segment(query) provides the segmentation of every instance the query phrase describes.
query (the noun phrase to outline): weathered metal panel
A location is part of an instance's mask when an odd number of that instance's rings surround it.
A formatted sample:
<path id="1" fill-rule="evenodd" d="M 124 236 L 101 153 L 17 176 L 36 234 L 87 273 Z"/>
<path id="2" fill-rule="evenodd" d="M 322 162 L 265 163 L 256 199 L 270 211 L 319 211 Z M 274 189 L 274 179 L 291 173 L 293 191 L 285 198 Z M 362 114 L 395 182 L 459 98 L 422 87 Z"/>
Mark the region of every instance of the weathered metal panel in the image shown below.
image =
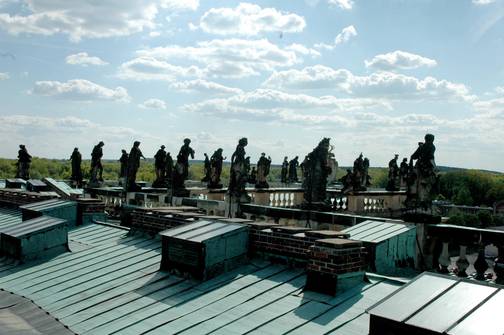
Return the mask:
<path id="1" fill-rule="evenodd" d="M 504 291 L 500 290 L 496 295 L 492 297 L 475 311 L 472 313 L 447 333 L 451 335 L 471 335 L 475 334 L 496 335 L 500 335 L 504 334 L 504 323 L 501 319 L 502 315 L 502 308 L 504 305 Z"/>
<path id="2" fill-rule="evenodd" d="M 56 199 L 51 199 L 49 200 L 43 201 L 21 206 L 19 207 L 23 214 L 23 220 L 27 220 L 35 218 L 39 216 L 45 215 L 66 220 L 69 225 L 74 226 L 77 220 L 77 203 L 73 201 L 68 201 Z"/>
<path id="3" fill-rule="evenodd" d="M 402 274 L 403 268 L 408 267 L 413 267 L 416 259 L 416 226 L 398 223 L 382 222 L 369 220 L 357 225 L 346 229 L 342 232 L 350 234 L 350 239 L 363 241 L 368 249 L 369 248 L 371 255 L 372 269 L 378 273 L 382 274 L 393 275 Z"/>
<path id="4" fill-rule="evenodd" d="M 497 291 L 497 287 L 492 287 L 464 282 L 460 282 L 437 299 L 433 301 L 422 310 L 405 322 L 405 323 L 419 328 L 431 330 L 440 333 L 444 332 L 461 320 L 475 307 L 489 296 Z"/>
<path id="5" fill-rule="evenodd" d="M 163 257 L 161 268 L 167 270 L 177 270 L 182 272 L 186 272 L 199 279 L 208 279 L 231 269 L 241 264 L 246 257 L 248 244 L 248 228 L 240 224 L 232 224 L 213 221 L 200 221 L 172 229 L 167 230 L 160 233 L 163 243 Z"/>
<path id="6" fill-rule="evenodd" d="M 68 250 L 68 240 L 66 222 L 67 221 L 43 216 L 38 218 L 22 222 L 2 230 L 0 237 L 0 249 L 2 253 L 20 260 L 25 260 L 53 256 L 64 252 Z"/>

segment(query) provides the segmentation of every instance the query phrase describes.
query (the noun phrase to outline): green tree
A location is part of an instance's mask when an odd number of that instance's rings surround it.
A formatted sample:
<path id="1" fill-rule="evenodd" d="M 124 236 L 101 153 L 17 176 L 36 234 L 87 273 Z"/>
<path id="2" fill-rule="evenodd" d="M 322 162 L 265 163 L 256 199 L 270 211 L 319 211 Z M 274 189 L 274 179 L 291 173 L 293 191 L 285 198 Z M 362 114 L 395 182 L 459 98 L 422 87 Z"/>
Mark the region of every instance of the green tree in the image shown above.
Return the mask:
<path id="1" fill-rule="evenodd" d="M 473 199 L 469 190 L 469 189 L 463 186 L 460 186 L 456 194 L 453 198 L 453 202 L 457 205 L 465 205 L 469 206 L 473 205 Z"/>

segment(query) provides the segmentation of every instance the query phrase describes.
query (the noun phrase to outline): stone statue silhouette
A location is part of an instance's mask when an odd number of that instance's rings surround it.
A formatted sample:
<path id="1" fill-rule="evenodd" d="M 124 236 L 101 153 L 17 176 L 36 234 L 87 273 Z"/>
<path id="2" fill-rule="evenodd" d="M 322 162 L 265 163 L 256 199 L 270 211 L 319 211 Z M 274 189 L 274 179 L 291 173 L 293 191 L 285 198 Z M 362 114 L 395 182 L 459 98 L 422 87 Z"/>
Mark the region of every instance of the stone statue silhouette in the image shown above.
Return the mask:
<path id="1" fill-rule="evenodd" d="M 329 156 L 330 138 L 324 138 L 312 152 L 308 154 L 304 162 L 304 173 L 303 180 L 304 198 L 303 207 L 313 209 L 323 209 L 330 208 L 330 203 L 327 198 L 326 194 L 327 180 L 328 175 L 331 173 L 331 169 L 328 163 Z"/>
<path id="2" fill-rule="evenodd" d="M 437 173 L 437 168 L 434 156 L 436 149 L 434 143 L 434 135 L 430 134 L 426 134 L 424 143 L 420 142 L 417 149 L 410 158 L 410 165 L 407 186 L 407 195 L 406 206 L 409 208 L 420 208 L 427 210 L 432 206 L 432 201 L 438 193 L 439 183 L 439 177 Z"/>
<path id="3" fill-rule="evenodd" d="M 220 181 L 221 174 L 222 172 L 223 162 L 226 158 L 222 156 L 223 150 L 222 148 L 218 148 L 210 158 L 210 180 L 207 186 L 210 189 L 219 189 L 223 187 Z"/>
<path id="4" fill-rule="evenodd" d="M 73 149 L 73 151 L 70 158 L 72 171 L 71 179 L 75 184 L 78 188 L 82 187 L 83 176 L 81 167 L 82 157 L 82 156 L 77 147 Z"/>
<path id="5" fill-rule="evenodd" d="M 248 174 L 250 167 L 250 161 L 246 157 L 245 147 L 247 146 L 248 142 L 247 138 L 241 138 L 237 146 L 235 151 L 232 155 L 231 160 L 230 177 L 230 181 L 228 189 L 229 194 L 234 197 L 238 199 L 239 202 L 249 202 L 250 198 L 245 190 L 248 179 Z"/>
<path id="6" fill-rule="evenodd" d="M 16 178 L 20 178 L 25 180 L 29 180 L 30 178 L 30 169 L 32 158 L 32 157 L 28 152 L 25 146 L 26 145 L 20 144 L 22 145 L 19 145 L 20 150 L 18 152 L 18 160 L 16 164 L 17 165 L 17 169 Z"/>
<path id="7" fill-rule="evenodd" d="M 180 150 L 177 156 L 177 161 L 174 168 L 172 182 L 173 189 L 174 195 L 179 196 L 187 196 L 188 191 L 185 188 L 185 181 L 187 180 L 189 172 L 189 158 L 194 159 L 195 152 L 190 146 L 191 140 L 188 138 L 186 138 L 183 145 Z"/>
<path id="8" fill-rule="evenodd" d="M 145 159 L 139 147 L 140 143 L 139 141 L 135 141 L 131 150 L 129 154 L 127 173 L 126 192 L 133 192 L 141 190 L 141 188 L 136 182 L 136 177 L 138 170 L 140 166 L 140 159 L 143 158 Z"/>
<path id="9" fill-rule="evenodd" d="M 289 163 L 287 155 L 286 157 L 285 155 L 284 160 L 282 163 L 281 174 L 281 183 L 287 183 L 288 181 L 288 175 Z"/>
<path id="10" fill-rule="evenodd" d="M 156 180 L 153 183 L 153 187 L 166 187 L 166 160 L 167 154 L 165 150 L 165 146 L 161 145 L 160 149 L 158 150 L 154 156 L 155 161 L 154 163 L 156 176 Z"/>
<path id="11" fill-rule="evenodd" d="M 91 175 L 89 183 L 95 186 L 103 182 L 103 168 L 101 160 L 103 156 L 103 150 L 104 142 L 100 141 L 97 145 L 95 145 L 92 151 L 91 156 Z"/>
<path id="12" fill-rule="evenodd" d="M 269 175 L 271 162 L 271 157 L 266 158 L 265 153 L 262 153 L 260 158 L 257 163 L 257 180 L 255 186 L 255 187 L 259 189 L 264 188 L 269 188 L 269 185 L 267 181 L 267 176 Z"/>
<path id="13" fill-rule="evenodd" d="M 388 168 L 389 168 L 388 175 L 388 180 L 386 188 L 387 191 L 398 191 L 399 189 L 399 167 L 397 163 L 399 155 L 398 157 L 397 153 L 393 159 L 389 161 Z"/>

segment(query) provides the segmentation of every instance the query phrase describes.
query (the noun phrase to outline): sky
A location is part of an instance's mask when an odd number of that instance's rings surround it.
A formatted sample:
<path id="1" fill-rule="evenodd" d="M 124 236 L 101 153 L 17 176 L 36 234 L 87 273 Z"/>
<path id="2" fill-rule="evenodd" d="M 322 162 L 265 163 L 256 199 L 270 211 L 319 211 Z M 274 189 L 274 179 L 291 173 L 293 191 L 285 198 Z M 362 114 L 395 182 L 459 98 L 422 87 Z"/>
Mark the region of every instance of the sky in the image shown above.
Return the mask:
<path id="1" fill-rule="evenodd" d="M 152 157 L 162 143 L 176 156 L 185 136 L 191 138 L 198 159 L 222 146 L 225 156 L 230 157 L 240 137 L 248 137 L 247 153 L 254 162 L 263 151 L 279 164 L 284 156 L 307 155 L 323 137 L 330 137 L 334 153 L 340 165 L 350 165 L 361 152 L 370 159 L 372 166 L 386 166 L 395 153 L 408 158 L 427 132 L 436 135 L 436 160 L 439 165 L 504 171 L 504 0 L 291 0 L 287 1 L 177 0 L 0 0 L 0 157 L 16 158 L 19 144 L 24 143 L 33 156 L 67 159 L 76 145 L 87 159 L 94 145 L 101 140 L 105 141 L 104 158 L 118 159 L 123 148 L 129 151 L 134 140 L 139 140 L 145 156 Z"/>

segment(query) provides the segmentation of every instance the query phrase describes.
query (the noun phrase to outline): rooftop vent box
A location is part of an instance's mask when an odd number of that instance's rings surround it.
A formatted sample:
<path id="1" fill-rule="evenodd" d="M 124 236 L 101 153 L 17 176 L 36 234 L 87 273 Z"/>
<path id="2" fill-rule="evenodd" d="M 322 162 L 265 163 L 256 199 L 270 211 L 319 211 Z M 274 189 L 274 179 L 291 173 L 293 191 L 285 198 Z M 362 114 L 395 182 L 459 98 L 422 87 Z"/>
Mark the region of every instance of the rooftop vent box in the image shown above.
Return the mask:
<path id="1" fill-rule="evenodd" d="M 40 258 L 55 256 L 68 250 L 68 237 L 66 224 L 65 220 L 44 216 L 25 221 L 3 230 L 0 236 L 0 250 L 1 254 L 23 261 Z"/>
<path id="2" fill-rule="evenodd" d="M 50 188 L 47 184 L 40 180 L 36 179 L 31 179 L 27 181 L 26 187 L 27 191 L 34 192 L 47 192 L 52 190 Z"/>
<path id="3" fill-rule="evenodd" d="M 23 221 L 28 220 L 39 217 L 45 215 L 61 219 L 66 220 L 68 224 L 75 225 L 77 218 L 77 206 L 76 202 L 72 201 L 68 201 L 57 199 L 48 200 L 20 206 L 22 213 Z"/>
<path id="4" fill-rule="evenodd" d="M 21 189 L 25 187 L 26 185 L 26 181 L 20 178 L 14 178 L 10 179 L 6 179 L 5 183 L 5 187 L 11 189 Z"/>
<path id="5" fill-rule="evenodd" d="M 182 273 L 187 273 L 200 280 L 205 280 L 211 278 L 228 271 L 240 265 L 245 261 L 248 247 L 248 227 L 244 225 L 219 222 L 214 221 L 200 220 L 200 221 L 164 231 L 160 233 L 162 240 L 162 262 L 161 267 L 163 270 L 178 271 Z"/>

